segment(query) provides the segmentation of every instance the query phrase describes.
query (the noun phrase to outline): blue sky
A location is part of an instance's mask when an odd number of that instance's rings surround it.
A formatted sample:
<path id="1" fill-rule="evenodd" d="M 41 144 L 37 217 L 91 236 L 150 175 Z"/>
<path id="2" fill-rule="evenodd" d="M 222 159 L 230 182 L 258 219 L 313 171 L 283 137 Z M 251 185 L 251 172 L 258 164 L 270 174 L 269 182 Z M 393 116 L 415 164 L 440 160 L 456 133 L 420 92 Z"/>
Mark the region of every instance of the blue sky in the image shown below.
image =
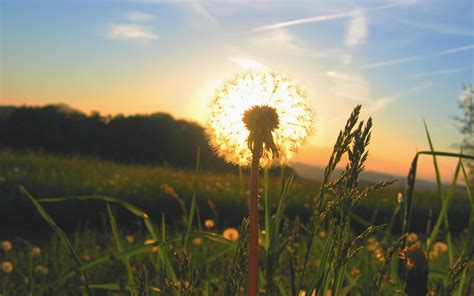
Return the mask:
<path id="1" fill-rule="evenodd" d="M 84 111 L 98 110 L 103 113 L 149 113 L 159 111 L 171 112 L 177 117 L 190 119 L 205 123 L 207 105 L 216 86 L 243 68 L 265 66 L 287 74 L 304 87 L 317 117 L 315 132 L 299 161 L 318 162 L 310 153 L 331 145 L 349 113 L 356 104 L 363 104 L 364 116 L 373 116 L 375 121 L 373 148 L 374 168 L 381 170 L 385 166 L 398 172 L 394 158 L 402 160 L 404 168 L 416 149 L 426 148 L 422 119 L 427 121 L 437 148 L 448 150 L 460 137 L 451 118 L 459 113 L 457 101 L 463 85 L 474 82 L 474 5 L 472 1 L 434 1 L 420 0 L 384 1 L 196 1 L 47 1 L 1 0 L 1 104 L 39 104 L 64 102 Z"/>

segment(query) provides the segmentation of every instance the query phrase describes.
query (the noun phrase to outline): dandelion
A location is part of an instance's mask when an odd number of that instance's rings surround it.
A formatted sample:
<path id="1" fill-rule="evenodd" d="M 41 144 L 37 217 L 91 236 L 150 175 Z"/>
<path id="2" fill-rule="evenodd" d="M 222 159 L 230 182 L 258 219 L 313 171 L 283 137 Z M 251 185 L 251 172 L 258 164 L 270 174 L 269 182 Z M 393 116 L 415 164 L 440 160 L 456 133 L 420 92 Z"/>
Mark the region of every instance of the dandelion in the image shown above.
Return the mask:
<path id="1" fill-rule="evenodd" d="M 126 239 L 129 244 L 133 244 L 134 242 L 134 236 L 132 235 L 128 235 L 127 234 Z"/>
<path id="2" fill-rule="evenodd" d="M 385 261 L 384 254 L 383 255 L 383 250 L 381 248 L 377 248 L 374 253 L 376 258 L 380 261 L 382 262 Z"/>
<path id="3" fill-rule="evenodd" d="M 223 233 L 223 237 L 229 240 L 233 241 L 237 241 L 239 237 L 239 232 L 234 228 L 227 228 Z"/>
<path id="4" fill-rule="evenodd" d="M 199 237 L 197 237 L 193 239 L 192 242 L 194 245 L 201 245 L 202 243 L 202 239 Z"/>
<path id="5" fill-rule="evenodd" d="M 379 242 L 377 241 L 375 241 L 371 243 L 369 242 L 367 246 L 367 250 L 370 251 L 376 251 L 379 247 Z"/>
<path id="6" fill-rule="evenodd" d="M 145 239 L 144 245 L 147 245 L 155 243 L 156 242 L 152 239 L 147 239 L 146 241 Z M 153 247 L 151 250 L 151 253 L 156 253 L 158 249 L 157 247 Z"/>
<path id="7" fill-rule="evenodd" d="M 361 272 L 359 268 L 355 267 L 351 270 L 351 276 L 355 277 L 359 275 L 360 275 Z"/>
<path id="8" fill-rule="evenodd" d="M 41 265 L 37 265 L 34 270 L 35 274 L 41 276 L 45 276 L 49 273 L 49 269 L 48 268 Z"/>
<path id="9" fill-rule="evenodd" d="M 204 224 L 207 229 L 211 229 L 215 226 L 215 222 L 213 220 L 209 219 L 208 219 L 206 220 L 205 220 Z"/>
<path id="10" fill-rule="evenodd" d="M 12 243 L 9 241 L 2 241 L 2 250 L 5 252 L 7 252 L 11 250 L 12 248 Z"/>
<path id="11" fill-rule="evenodd" d="M 418 235 L 415 233 L 409 233 L 407 237 L 407 241 L 412 243 L 417 241 L 418 239 Z"/>
<path id="12" fill-rule="evenodd" d="M 2 265 L 2 271 L 5 273 L 11 273 L 13 269 L 13 264 L 9 261 L 3 261 L 1 267 Z"/>
<path id="13" fill-rule="evenodd" d="M 91 257 L 88 255 L 83 255 L 82 258 L 83 261 L 86 262 L 90 262 L 91 261 Z"/>
<path id="14" fill-rule="evenodd" d="M 249 200 L 249 226 L 248 285 L 247 289 L 250 296 L 257 295 L 258 285 L 258 185 L 259 167 L 269 167 L 274 164 L 284 164 L 298 149 L 309 134 L 313 123 L 312 113 L 309 108 L 304 94 L 292 81 L 281 75 L 264 70 L 248 71 L 225 83 L 223 87 L 217 91 L 210 108 L 210 115 L 207 132 L 211 145 L 216 151 L 218 155 L 224 158 L 227 162 L 243 166 L 251 166 L 251 176 Z"/>
<path id="15" fill-rule="evenodd" d="M 439 252 L 435 250 L 431 251 L 429 253 L 429 259 L 431 260 L 437 258 L 439 256 Z"/>
<path id="16" fill-rule="evenodd" d="M 36 257 L 40 256 L 41 254 L 41 249 L 38 247 L 36 246 L 32 248 L 29 253 L 29 256 L 33 258 Z"/>
<path id="17" fill-rule="evenodd" d="M 435 243 L 433 248 L 434 250 L 434 251 L 442 253 L 446 252 L 448 249 L 448 247 L 446 243 L 438 241 L 438 242 Z"/>
<path id="18" fill-rule="evenodd" d="M 234 79 L 226 82 L 221 89 L 218 89 L 210 107 L 210 114 L 207 132 L 209 136 L 211 145 L 222 158 L 231 163 L 244 166 L 250 166 L 252 158 L 252 152 L 248 147 L 256 137 L 263 136 L 267 150 L 263 152 L 260 163 L 261 167 L 268 167 L 277 160 L 282 164 L 295 154 L 312 129 L 313 116 L 303 91 L 288 78 L 281 75 L 264 70 L 245 72 Z M 253 131 L 249 133 L 249 129 L 255 129 L 256 125 L 263 126 L 268 127 L 266 134 Z M 251 116 L 251 109 L 256 113 L 262 113 L 261 116 Z M 279 155 L 278 159 L 273 157 L 275 153 Z"/>
<path id="19" fill-rule="evenodd" d="M 367 240 L 368 243 L 370 244 L 374 244 L 378 243 L 377 240 L 377 238 L 373 236 L 370 236 Z"/>

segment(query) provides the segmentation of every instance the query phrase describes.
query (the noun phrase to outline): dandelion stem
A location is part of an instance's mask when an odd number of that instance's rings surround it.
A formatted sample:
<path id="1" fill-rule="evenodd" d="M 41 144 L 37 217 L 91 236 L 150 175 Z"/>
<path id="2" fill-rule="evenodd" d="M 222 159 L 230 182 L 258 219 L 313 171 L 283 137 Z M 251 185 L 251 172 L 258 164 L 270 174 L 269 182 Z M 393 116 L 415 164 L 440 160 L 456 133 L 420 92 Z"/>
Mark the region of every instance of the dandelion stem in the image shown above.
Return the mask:
<path id="1" fill-rule="evenodd" d="M 262 142 L 254 143 L 252 151 L 251 181 L 250 184 L 249 209 L 249 244 L 248 248 L 249 252 L 248 265 L 248 283 L 247 290 L 248 296 L 256 296 L 258 292 L 258 226 L 259 222 L 258 217 L 258 207 L 259 203 L 258 198 L 259 163 L 262 149 Z"/>

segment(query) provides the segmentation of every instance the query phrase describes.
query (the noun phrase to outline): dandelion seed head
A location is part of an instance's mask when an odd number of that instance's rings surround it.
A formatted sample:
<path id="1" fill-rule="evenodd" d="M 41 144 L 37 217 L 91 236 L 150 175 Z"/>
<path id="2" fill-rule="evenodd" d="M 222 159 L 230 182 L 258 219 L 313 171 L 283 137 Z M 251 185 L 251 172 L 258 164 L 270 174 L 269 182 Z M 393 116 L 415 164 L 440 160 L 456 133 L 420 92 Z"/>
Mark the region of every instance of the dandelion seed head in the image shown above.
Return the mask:
<path id="1" fill-rule="evenodd" d="M 207 132 L 210 143 L 218 155 L 230 163 L 243 166 L 251 165 L 252 153 L 248 147 L 249 130 L 245 126 L 254 122 L 244 123 L 243 118 L 245 112 L 253 107 L 259 106 L 273 109 L 277 116 L 271 116 L 268 123 L 272 128 L 272 133 L 278 159 L 272 151 L 264 151 L 259 165 L 263 167 L 269 167 L 274 164 L 282 164 L 288 161 L 296 152 L 311 132 L 313 125 L 313 115 L 310 109 L 305 95 L 301 89 L 285 76 L 262 69 L 257 70 L 249 70 L 224 83 L 222 87 L 217 90 L 210 106 Z"/>

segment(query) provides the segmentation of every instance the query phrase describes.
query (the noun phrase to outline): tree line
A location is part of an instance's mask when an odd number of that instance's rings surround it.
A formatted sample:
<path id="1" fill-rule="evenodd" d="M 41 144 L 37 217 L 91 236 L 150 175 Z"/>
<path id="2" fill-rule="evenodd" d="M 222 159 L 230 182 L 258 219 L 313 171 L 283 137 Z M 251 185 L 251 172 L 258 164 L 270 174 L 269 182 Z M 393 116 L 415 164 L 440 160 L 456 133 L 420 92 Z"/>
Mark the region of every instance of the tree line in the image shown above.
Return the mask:
<path id="1" fill-rule="evenodd" d="M 197 147 L 200 147 L 201 167 L 217 170 L 227 170 L 233 167 L 216 156 L 208 144 L 204 129 L 196 123 L 175 119 L 168 113 L 155 113 L 147 115 L 115 116 L 104 116 L 97 112 L 93 112 L 89 115 L 73 109 L 65 105 L 61 104 L 38 107 L 0 107 L 0 148 L 40 151 L 63 155 L 87 155 L 124 163 L 131 163 L 161 165 L 168 165 L 176 167 L 195 167 Z"/>

